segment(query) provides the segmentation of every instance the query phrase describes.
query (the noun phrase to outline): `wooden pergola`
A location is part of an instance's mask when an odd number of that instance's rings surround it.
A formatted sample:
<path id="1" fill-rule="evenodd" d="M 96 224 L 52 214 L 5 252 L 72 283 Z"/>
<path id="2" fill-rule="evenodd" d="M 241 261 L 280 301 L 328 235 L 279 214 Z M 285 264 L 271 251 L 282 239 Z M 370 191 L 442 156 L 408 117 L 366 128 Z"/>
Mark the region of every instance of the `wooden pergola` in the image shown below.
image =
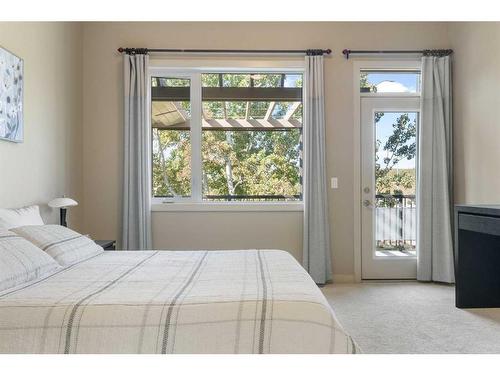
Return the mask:
<path id="1" fill-rule="evenodd" d="M 222 102 L 224 109 L 227 102 L 245 102 L 245 115 L 240 118 L 213 118 L 203 110 L 202 126 L 204 129 L 223 130 L 280 130 L 302 128 L 302 120 L 293 117 L 302 105 L 302 88 L 290 87 L 283 87 L 283 79 L 280 87 L 202 87 L 202 101 L 207 102 Z M 152 88 L 152 127 L 159 129 L 184 130 L 190 129 L 190 120 L 188 114 L 182 109 L 181 102 L 186 102 L 190 100 L 190 87 L 168 87 L 157 85 Z M 267 108 L 263 118 L 254 118 L 251 113 L 251 102 L 267 102 Z M 292 103 L 282 118 L 276 118 L 272 116 L 276 106 L 280 102 Z"/>

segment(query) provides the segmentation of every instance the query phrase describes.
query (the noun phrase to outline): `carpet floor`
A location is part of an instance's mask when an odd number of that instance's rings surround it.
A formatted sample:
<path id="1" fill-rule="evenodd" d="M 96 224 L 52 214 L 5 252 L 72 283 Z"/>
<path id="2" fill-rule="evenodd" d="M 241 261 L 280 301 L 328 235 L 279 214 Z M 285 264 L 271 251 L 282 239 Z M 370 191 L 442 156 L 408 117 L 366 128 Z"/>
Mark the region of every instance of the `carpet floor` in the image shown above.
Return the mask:
<path id="1" fill-rule="evenodd" d="M 324 286 L 322 290 L 345 329 L 354 339 L 364 353 L 399 353 L 403 354 L 414 353 L 493 353 L 500 354 L 500 308 L 490 309 L 456 309 L 453 286 L 427 283 L 407 282 L 389 283 L 334 284 Z"/>

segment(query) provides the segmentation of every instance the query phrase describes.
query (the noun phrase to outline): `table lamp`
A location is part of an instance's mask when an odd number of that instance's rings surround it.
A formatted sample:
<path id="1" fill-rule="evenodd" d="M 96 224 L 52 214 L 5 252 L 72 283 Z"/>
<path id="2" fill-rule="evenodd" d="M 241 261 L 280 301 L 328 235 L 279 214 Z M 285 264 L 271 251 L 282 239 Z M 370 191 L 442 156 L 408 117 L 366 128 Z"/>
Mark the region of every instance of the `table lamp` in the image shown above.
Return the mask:
<path id="1" fill-rule="evenodd" d="M 77 206 L 78 204 L 76 201 L 70 198 L 64 197 L 59 197 L 61 198 L 56 198 L 52 200 L 48 203 L 48 206 L 54 208 L 60 208 L 60 225 L 67 227 L 66 214 L 67 208 L 73 206 Z"/>

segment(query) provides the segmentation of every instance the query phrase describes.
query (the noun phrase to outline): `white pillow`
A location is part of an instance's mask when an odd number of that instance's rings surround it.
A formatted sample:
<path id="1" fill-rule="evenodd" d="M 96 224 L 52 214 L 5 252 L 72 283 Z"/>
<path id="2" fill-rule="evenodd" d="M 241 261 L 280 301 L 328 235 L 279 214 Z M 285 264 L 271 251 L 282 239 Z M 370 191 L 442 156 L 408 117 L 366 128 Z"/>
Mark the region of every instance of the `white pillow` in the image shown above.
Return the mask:
<path id="1" fill-rule="evenodd" d="M 40 215 L 39 206 L 35 205 L 25 207 L 16 209 L 0 209 L 0 229 L 9 229 L 22 226 L 31 225 L 43 225 L 44 223 Z"/>
<path id="2" fill-rule="evenodd" d="M 50 274 L 62 267 L 52 258 L 40 249 L 25 239 L 11 231 L 0 229 L 0 291 L 14 287 Z"/>
<path id="3" fill-rule="evenodd" d="M 60 264 L 64 266 L 68 266 L 89 258 L 94 256 L 104 251 L 102 247 L 97 245 L 93 240 L 66 227 L 58 225 L 43 225 L 39 226 L 25 226 L 11 229 L 12 231 L 26 239 L 44 251 L 55 259 Z"/>

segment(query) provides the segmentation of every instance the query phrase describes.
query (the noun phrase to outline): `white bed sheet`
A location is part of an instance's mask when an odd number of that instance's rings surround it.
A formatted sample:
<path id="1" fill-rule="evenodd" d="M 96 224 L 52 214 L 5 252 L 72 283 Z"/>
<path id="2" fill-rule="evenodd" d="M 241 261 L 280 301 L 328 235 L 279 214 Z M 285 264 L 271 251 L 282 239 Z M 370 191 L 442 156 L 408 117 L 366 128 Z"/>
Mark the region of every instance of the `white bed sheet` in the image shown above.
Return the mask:
<path id="1" fill-rule="evenodd" d="M 288 252 L 276 250 L 238 250 L 231 251 L 108 251 L 37 281 L 0 293 L 0 353 L 355 353 L 360 351 L 340 325 L 326 299 L 310 277 Z"/>

